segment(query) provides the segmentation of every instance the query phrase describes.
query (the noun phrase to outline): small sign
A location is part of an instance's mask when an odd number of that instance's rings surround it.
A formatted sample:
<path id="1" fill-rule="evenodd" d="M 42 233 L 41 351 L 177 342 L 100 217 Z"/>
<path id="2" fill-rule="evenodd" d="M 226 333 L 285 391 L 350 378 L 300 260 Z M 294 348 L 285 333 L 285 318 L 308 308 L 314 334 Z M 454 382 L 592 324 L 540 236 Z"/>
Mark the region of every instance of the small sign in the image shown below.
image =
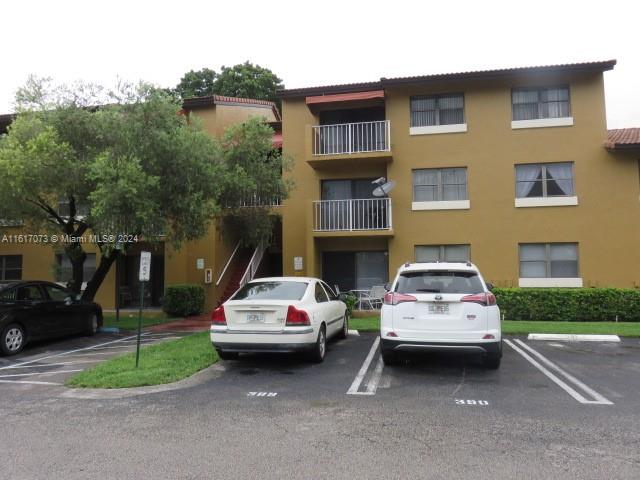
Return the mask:
<path id="1" fill-rule="evenodd" d="M 299 271 L 303 270 L 303 257 L 296 256 L 298 257 L 294 257 L 294 270 Z"/>
<path id="2" fill-rule="evenodd" d="M 205 278 L 204 280 L 205 284 L 211 284 L 212 282 L 212 270 L 211 268 L 207 268 L 206 270 L 205 268 Z"/>
<path id="3" fill-rule="evenodd" d="M 198 258 L 196 262 L 196 268 L 200 270 L 204 269 L 204 259 L 202 258 Z"/>
<path id="4" fill-rule="evenodd" d="M 143 282 L 144 281 L 149 281 L 150 279 L 151 254 L 151 252 L 142 251 L 140 258 L 139 281 Z"/>

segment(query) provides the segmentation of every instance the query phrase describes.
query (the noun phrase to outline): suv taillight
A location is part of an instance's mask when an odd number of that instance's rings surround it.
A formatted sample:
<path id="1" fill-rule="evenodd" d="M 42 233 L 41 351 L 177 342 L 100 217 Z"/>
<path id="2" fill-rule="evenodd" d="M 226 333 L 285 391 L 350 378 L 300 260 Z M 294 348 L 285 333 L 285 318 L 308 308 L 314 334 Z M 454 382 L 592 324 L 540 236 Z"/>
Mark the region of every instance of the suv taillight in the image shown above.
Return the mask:
<path id="1" fill-rule="evenodd" d="M 389 292 L 385 294 L 383 301 L 385 305 L 396 305 L 400 303 L 417 301 L 417 298 L 411 295 L 403 294 L 395 292 Z"/>
<path id="2" fill-rule="evenodd" d="M 308 315 L 306 311 L 297 309 L 294 305 L 290 305 L 287 312 L 286 323 L 287 326 L 306 326 L 310 325 L 310 320 Z"/>
<path id="3" fill-rule="evenodd" d="M 212 313 L 211 318 L 212 325 L 226 325 L 226 320 L 224 308 L 223 306 L 220 306 L 215 309 L 214 309 Z"/>
<path id="4" fill-rule="evenodd" d="M 486 306 L 496 305 L 496 299 L 494 294 L 490 292 L 482 293 L 477 294 L 467 295 L 461 298 L 460 302 L 467 302 L 476 303 L 481 305 Z"/>

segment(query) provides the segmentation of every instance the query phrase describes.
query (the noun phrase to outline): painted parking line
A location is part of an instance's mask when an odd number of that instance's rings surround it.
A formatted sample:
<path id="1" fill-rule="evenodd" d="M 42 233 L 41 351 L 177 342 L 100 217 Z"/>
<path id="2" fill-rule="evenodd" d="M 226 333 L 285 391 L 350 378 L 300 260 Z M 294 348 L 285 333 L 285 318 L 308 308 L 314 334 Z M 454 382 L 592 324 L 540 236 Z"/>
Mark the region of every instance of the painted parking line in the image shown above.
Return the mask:
<path id="1" fill-rule="evenodd" d="M 67 355 L 70 356 L 75 353 L 89 350 L 93 350 L 99 347 L 112 344 L 118 343 L 136 337 L 135 335 L 130 337 L 126 337 L 119 339 L 87 347 L 72 350 L 55 354 L 49 355 L 26 361 L 16 363 L 11 365 L 0 367 L 0 371 L 12 368 L 18 366 L 32 364 L 47 359 L 54 358 Z"/>
<path id="2" fill-rule="evenodd" d="M 102 360 L 87 360 L 83 361 L 81 360 L 79 361 L 65 362 L 47 363 L 17 366 L 7 368 L 11 370 L 16 369 L 28 369 L 45 367 L 56 366 L 74 365 L 79 364 L 100 362 Z"/>
<path id="3" fill-rule="evenodd" d="M 369 382 L 368 381 L 366 391 L 360 393 L 359 389 L 367 373 L 377 351 L 380 340 L 380 337 L 376 337 L 369 352 L 353 382 L 346 393 L 349 395 L 375 395 L 376 390 L 379 382 L 383 366 L 380 359 Z"/>
<path id="4" fill-rule="evenodd" d="M 83 371 L 82 369 L 74 369 L 72 370 L 54 370 L 43 372 L 32 372 L 16 374 L 12 374 L 0 375 L 0 378 L 18 377 L 31 376 L 37 375 L 40 376 L 54 375 L 62 373 L 71 373 Z"/>
<path id="5" fill-rule="evenodd" d="M 0 378 L 0 383 L 15 384 L 19 384 L 40 385 L 60 386 L 63 384 L 61 383 L 51 382 L 39 381 L 17 380 L 1 380 Z"/>
<path id="6" fill-rule="evenodd" d="M 515 339 L 513 343 L 509 338 L 503 341 L 523 357 L 580 403 L 585 404 L 614 405 L 612 402 L 555 364 L 519 339 Z M 553 373 L 541 363 L 554 370 L 560 375 L 587 394 L 591 396 L 594 400 L 589 400 L 566 382 Z M 532 355 L 537 357 L 533 359 Z"/>

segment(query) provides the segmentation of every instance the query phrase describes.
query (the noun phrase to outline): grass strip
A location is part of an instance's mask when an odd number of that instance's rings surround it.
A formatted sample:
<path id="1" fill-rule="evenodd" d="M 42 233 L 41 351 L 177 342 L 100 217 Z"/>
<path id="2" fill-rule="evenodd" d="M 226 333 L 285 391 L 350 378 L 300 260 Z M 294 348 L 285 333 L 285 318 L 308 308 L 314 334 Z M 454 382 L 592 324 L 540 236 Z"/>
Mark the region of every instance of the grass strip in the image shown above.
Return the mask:
<path id="1" fill-rule="evenodd" d="M 117 323 L 115 313 L 103 313 L 103 327 L 116 327 L 125 330 L 137 330 L 138 326 L 138 313 L 123 313 L 121 312 L 119 321 Z M 142 328 L 146 327 L 180 320 L 182 318 L 169 317 L 163 312 L 143 312 L 142 319 Z"/>
<path id="2" fill-rule="evenodd" d="M 640 337 L 640 322 L 569 322 L 547 321 L 514 321 L 506 320 L 502 322 L 502 334 L 511 334 L 547 333 L 562 334 L 609 334 L 623 336 Z M 369 316 L 371 317 L 353 318 L 349 318 L 349 328 L 363 332 L 379 332 L 379 316 Z"/>
<path id="3" fill-rule="evenodd" d="M 142 348 L 140 354 L 140 366 L 136 370 L 135 363 L 135 352 L 112 358 L 94 367 L 79 373 L 69 378 L 65 384 L 70 387 L 95 388 L 103 388 L 108 389 L 146 386 L 170 383 L 186 378 L 218 361 L 218 356 L 210 342 L 209 332 L 201 332 L 176 340 L 164 342 Z"/>

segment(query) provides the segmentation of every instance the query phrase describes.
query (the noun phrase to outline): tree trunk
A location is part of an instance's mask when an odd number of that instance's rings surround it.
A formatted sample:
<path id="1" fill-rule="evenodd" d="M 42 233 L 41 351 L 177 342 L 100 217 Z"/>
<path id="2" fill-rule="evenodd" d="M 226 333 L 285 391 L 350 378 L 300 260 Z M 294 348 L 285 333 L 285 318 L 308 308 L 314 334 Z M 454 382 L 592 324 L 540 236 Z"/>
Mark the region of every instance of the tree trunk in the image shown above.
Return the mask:
<path id="1" fill-rule="evenodd" d="M 99 263 L 93 276 L 88 282 L 86 287 L 82 295 L 82 299 L 88 301 L 93 301 L 94 298 L 99 288 L 104 280 L 112 265 L 118 257 L 121 251 L 117 250 L 112 250 L 109 255 L 102 255 Z"/>
<path id="2" fill-rule="evenodd" d="M 81 288 L 83 281 L 84 263 L 87 256 L 80 244 L 74 243 L 64 248 L 65 252 L 72 265 L 72 279 L 66 286 L 78 295 L 81 292 Z"/>

